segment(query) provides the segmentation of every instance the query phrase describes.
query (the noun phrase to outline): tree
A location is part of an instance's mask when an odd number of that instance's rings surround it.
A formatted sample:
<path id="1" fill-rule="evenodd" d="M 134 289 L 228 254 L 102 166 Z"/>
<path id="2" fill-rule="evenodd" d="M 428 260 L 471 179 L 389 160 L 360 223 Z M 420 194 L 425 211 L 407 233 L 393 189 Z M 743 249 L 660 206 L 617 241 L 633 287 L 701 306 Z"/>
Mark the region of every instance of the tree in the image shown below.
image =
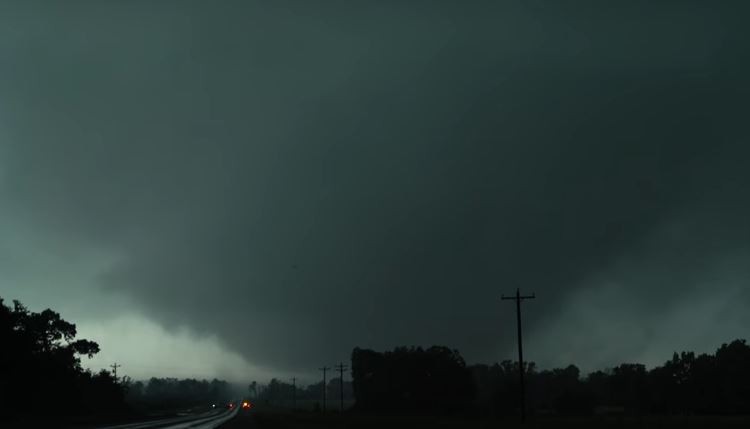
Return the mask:
<path id="1" fill-rule="evenodd" d="M 33 415 L 110 414 L 124 412 L 124 391 L 107 371 L 93 374 L 81 368 L 81 356 L 91 357 L 100 351 L 98 344 L 92 341 L 75 338 L 77 333 L 75 325 L 62 319 L 58 313 L 50 309 L 37 313 L 31 312 L 18 301 L 14 301 L 12 308 L 5 305 L 0 297 L 0 338 L 3 348 L 0 358 L 0 418 L 29 414 L 33 409 Z M 53 399 L 40 408 L 33 398 L 38 398 L 40 394 Z"/>
<path id="2" fill-rule="evenodd" d="M 354 393 L 357 401 L 357 407 L 363 410 L 390 410 L 398 412 L 424 412 L 447 413 L 466 408 L 474 393 L 471 372 L 467 369 L 464 360 L 457 351 L 446 347 L 434 346 L 427 349 L 400 347 L 384 353 L 378 353 L 370 350 L 354 349 L 352 356 L 352 372 Z"/>

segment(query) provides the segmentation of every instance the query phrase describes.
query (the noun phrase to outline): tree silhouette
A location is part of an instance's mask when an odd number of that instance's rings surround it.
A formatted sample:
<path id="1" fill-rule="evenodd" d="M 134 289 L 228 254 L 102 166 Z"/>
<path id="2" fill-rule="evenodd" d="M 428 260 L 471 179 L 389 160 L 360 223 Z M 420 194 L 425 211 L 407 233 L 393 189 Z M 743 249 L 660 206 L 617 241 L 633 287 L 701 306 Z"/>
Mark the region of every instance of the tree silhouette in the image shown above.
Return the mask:
<path id="1" fill-rule="evenodd" d="M 75 338 L 77 333 L 75 325 L 62 319 L 57 312 L 47 309 L 39 313 L 31 312 L 18 301 L 14 301 L 12 308 L 5 305 L 0 297 L 0 342 L 4 351 L 0 354 L 0 418 L 7 419 L 29 414 L 37 416 L 52 415 L 59 416 L 117 414 L 125 411 L 123 389 L 111 375 L 105 371 L 95 374 L 82 370 L 80 356 L 92 357 L 99 352 L 99 345 L 92 341 Z M 55 400 L 45 402 L 45 407 L 40 407 L 37 400 L 40 394 Z"/>
<path id="2" fill-rule="evenodd" d="M 401 347 L 389 352 L 379 353 L 370 350 L 354 349 L 352 356 L 352 367 L 353 387 L 357 401 L 356 405 L 358 409 L 367 411 L 378 410 L 390 410 L 396 412 L 422 412 L 445 413 L 463 409 L 469 404 L 474 392 L 471 373 L 466 367 L 464 360 L 457 351 L 444 347 L 434 346 L 427 349 Z"/>
<path id="3" fill-rule="evenodd" d="M 676 353 L 662 365 L 649 370 L 642 364 L 624 363 L 607 370 L 593 372 L 582 378 L 577 366 L 538 371 L 533 363 L 526 363 L 528 403 L 533 414 L 588 415 L 595 413 L 650 414 L 750 414 L 750 348 L 744 340 L 736 340 L 718 348 L 715 354 Z M 461 410 L 486 415 L 516 415 L 518 408 L 518 362 L 505 361 L 491 365 L 478 364 L 466 367 L 457 352 L 441 347 L 426 349 L 402 347 L 383 353 L 355 348 L 352 354 L 352 370 L 357 409 L 368 412 L 423 412 L 436 413 Z M 465 385 L 467 372 L 470 386 Z"/>

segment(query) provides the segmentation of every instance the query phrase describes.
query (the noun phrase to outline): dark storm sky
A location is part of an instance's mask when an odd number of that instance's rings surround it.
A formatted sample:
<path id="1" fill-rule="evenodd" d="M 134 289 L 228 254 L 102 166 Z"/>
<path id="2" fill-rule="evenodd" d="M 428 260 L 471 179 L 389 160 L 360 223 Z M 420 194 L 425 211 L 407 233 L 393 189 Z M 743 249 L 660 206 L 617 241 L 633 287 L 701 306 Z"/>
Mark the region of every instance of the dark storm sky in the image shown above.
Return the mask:
<path id="1" fill-rule="evenodd" d="M 0 234 L 0 297 L 22 299 L 34 309 L 49 306 L 98 329 L 107 345 L 124 335 L 110 321 L 133 316 L 159 327 L 164 337 L 184 332 L 195 345 L 208 338 L 225 353 L 271 372 L 301 373 L 346 358 L 353 347 L 443 344 L 458 348 L 470 362 L 510 359 L 514 352 L 514 307 L 498 298 L 520 287 L 539 296 L 526 307 L 528 358 L 545 366 L 575 363 L 591 369 L 626 361 L 661 362 L 677 349 L 711 350 L 722 342 L 747 335 L 750 324 L 749 130 L 750 58 L 747 2 L 675 1 L 543 1 L 140 2 L 5 2 L 0 7 Z M 152 331 L 130 334 L 131 342 L 146 344 Z"/>

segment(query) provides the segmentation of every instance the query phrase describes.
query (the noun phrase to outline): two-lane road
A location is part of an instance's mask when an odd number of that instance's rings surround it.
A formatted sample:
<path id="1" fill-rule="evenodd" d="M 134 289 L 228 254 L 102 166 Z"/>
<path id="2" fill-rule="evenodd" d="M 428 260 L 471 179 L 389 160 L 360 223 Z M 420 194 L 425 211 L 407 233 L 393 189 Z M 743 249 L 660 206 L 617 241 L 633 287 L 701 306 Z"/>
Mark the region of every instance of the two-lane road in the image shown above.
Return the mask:
<path id="1" fill-rule="evenodd" d="M 102 427 L 97 429 L 213 429 L 218 427 L 236 417 L 239 411 L 239 406 L 231 410 L 218 410 L 192 416 L 187 416 L 128 424 Z"/>

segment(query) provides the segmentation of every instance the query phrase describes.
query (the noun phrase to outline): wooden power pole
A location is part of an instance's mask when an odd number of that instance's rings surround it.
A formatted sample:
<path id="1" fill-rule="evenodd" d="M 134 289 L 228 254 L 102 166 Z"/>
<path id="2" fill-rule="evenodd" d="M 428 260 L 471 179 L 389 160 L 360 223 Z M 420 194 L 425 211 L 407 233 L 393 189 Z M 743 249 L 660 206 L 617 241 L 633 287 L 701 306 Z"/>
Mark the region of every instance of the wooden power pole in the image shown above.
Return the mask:
<path id="1" fill-rule="evenodd" d="M 293 384 L 293 405 L 292 409 L 295 410 L 296 410 L 296 377 L 294 377 L 292 378 Z"/>
<path id="2" fill-rule="evenodd" d="M 526 416 L 525 397 L 524 370 L 522 335 L 521 308 L 521 301 L 525 299 L 535 299 L 535 294 L 528 296 L 522 296 L 517 288 L 515 296 L 501 296 L 501 300 L 513 300 L 516 302 L 517 324 L 517 332 L 519 363 L 520 393 L 519 391 L 520 398 L 521 420 L 525 421 Z"/>
<path id="3" fill-rule="evenodd" d="M 109 367 L 113 369 L 113 376 L 116 382 L 118 381 L 117 372 L 117 368 L 123 366 L 115 362 L 114 364 Z"/>
<path id="4" fill-rule="evenodd" d="M 328 367 L 324 366 L 325 367 L 319 368 L 323 373 L 323 412 L 326 412 L 326 392 L 327 388 L 326 383 L 326 372 L 332 368 Z"/>
<path id="5" fill-rule="evenodd" d="M 348 366 L 343 364 L 344 363 L 340 363 L 337 367 L 340 373 L 340 410 L 343 414 L 344 408 L 344 371 L 348 369 Z"/>

